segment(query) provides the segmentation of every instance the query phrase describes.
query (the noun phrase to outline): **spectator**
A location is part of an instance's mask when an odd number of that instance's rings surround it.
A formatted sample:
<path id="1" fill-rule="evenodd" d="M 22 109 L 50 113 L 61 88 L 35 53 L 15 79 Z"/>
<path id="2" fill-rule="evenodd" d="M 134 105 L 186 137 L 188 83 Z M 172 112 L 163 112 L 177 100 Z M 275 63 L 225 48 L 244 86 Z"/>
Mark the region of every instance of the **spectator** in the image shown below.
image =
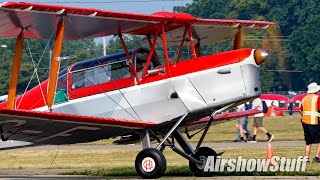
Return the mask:
<path id="1" fill-rule="evenodd" d="M 307 94 L 302 100 L 302 102 L 300 106 L 301 110 L 302 120 L 301 118 L 302 126 L 304 131 L 304 135 L 306 144 L 305 149 L 305 154 L 308 158 L 309 159 L 311 147 L 312 144 L 317 144 L 316 155 L 313 161 L 320 162 L 319 155 L 320 157 L 320 137 L 319 114 L 320 102 L 319 97 L 316 93 L 320 90 L 320 86 L 316 83 L 312 83 L 308 85 L 308 89 Z"/>
<path id="2" fill-rule="evenodd" d="M 290 102 L 288 107 L 289 113 L 289 115 L 292 115 L 293 113 L 293 102 Z"/>
<path id="3" fill-rule="evenodd" d="M 264 113 L 262 112 L 258 114 L 255 114 L 254 116 L 254 120 L 253 125 L 254 131 L 252 139 L 249 141 L 247 142 L 257 142 L 256 139 L 257 131 L 259 130 L 265 133 L 268 137 L 268 142 L 271 142 L 273 140 L 274 136 L 275 135 L 271 135 L 263 126 L 263 121 Z M 253 109 L 260 110 L 262 111 L 263 110 L 263 106 L 262 102 L 260 98 L 257 98 L 253 100 L 252 105 Z"/>
<path id="4" fill-rule="evenodd" d="M 238 130 L 238 135 L 235 141 L 233 142 L 245 142 L 244 138 L 244 134 L 246 136 L 246 140 L 249 140 L 250 138 L 250 133 L 248 129 L 247 130 L 248 121 L 248 117 L 243 117 L 237 121 L 236 127 Z M 242 111 L 251 109 L 250 103 L 248 101 L 247 103 L 239 105 L 237 108 L 237 111 L 240 112 Z"/>

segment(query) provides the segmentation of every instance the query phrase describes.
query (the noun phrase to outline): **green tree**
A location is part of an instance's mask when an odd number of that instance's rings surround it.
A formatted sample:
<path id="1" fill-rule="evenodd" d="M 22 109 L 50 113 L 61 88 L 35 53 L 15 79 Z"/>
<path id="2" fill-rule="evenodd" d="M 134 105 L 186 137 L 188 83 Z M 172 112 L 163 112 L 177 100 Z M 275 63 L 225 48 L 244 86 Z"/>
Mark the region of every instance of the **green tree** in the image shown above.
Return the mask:
<path id="1" fill-rule="evenodd" d="M 226 4 L 229 4 L 231 0 L 193 0 L 195 1 L 191 4 L 186 4 L 188 5 L 184 7 L 180 7 L 178 6 L 174 7 L 174 12 L 185 12 L 190 14 L 196 17 L 207 18 L 214 18 L 218 19 L 221 18 L 225 18 L 227 13 Z"/>
<path id="2" fill-rule="evenodd" d="M 17 90 L 17 94 L 21 94 L 39 84 L 39 80 L 41 82 L 48 78 L 49 73 L 50 59 L 50 52 L 53 48 L 53 42 L 47 40 L 25 39 L 24 44 L 20 70 L 19 76 L 19 80 Z M 97 52 L 97 48 L 92 38 L 88 40 L 66 41 L 63 42 L 63 47 L 61 57 L 67 56 L 74 57 L 66 60 L 61 60 L 61 69 L 75 62 L 96 57 Z M 0 68 L 5 70 L 0 72 L 0 82 L 1 80 L 0 89 L 0 95 L 7 94 L 8 90 L 11 70 L 15 47 L 15 38 L 4 38 L 0 40 L 0 44 L 4 44 L 7 45 L 7 48 L 1 48 L 0 51 L 1 56 L 0 59 Z M 35 72 L 34 67 L 37 67 L 38 80 L 34 72 Z"/>
<path id="3" fill-rule="evenodd" d="M 146 47 L 146 45 L 142 44 L 143 36 L 138 36 L 134 35 L 134 36 L 123 35 L 123 38 L 125 42 L 125 44 L 128 50 L 129 50 L 140 47 Z M 116 35 L 114 38 L 110 39 L 106 47 L 107 53 L 108 54 L 110 54 L 122 52 L 124 51 L 119 38 Z"/>
<path id="4" fill-rule="evenodd" d="M 319 23 L 315 21 L 320 18 L 315 15 L 320 15 L 320 1 L 316 0 L 310 0 L 306 1 L 300 0 L 287 1 L 277 0 L 269 0 L 265 1 L 259 0 L 231 0 L 225 1 L 199 0 L 195 0 L 185 7 L 174 7 L 175 12 L 184 12 L 189 13 L 196 17 L 211 18 L 228 18 L 241 19 L 266 20 L 275 22 L 276 29 L 269 31 L 267 36 L 263 37 L 263 34 L 252 34 L 259 38 L 270 38 L 269 46 L 268 50 L 270 55 L 266 63 L 262 64 L 262 83 L 263 91 L 278 90 L 284 90 L 288 88 L 290 90 L 304 90 L 306 85 L 313 81 L 319 82 L 319 76 L 317 59 L 319 54 L 319 46 L 317 41 Z M 263 46 L 257 42 L 252 42 L 244 40 L 243 47 L 250 47 L 259 48 Z M 227 46 L 223 46 L 211 48 L 212 52 L 216 52 L 216 49 L 223 49 L 228 50 Z M 286 72 L 271 72 L 266 70 L 289 70 Z M 303 73 L 291 73 L 290 70 L 303 71 Z M 270 78 L 274 81 L 272 84 Z M 273 78 L 270 76 L 276 76 Z"/>
<path id="5" fill-rule="evenodd" d="M 229 18 L 231 18 L 247 20 L 265 20 L 265 19 L 264 15 L 268 12 L 269 8 L 269 7 L 268 3 L 263 0 L 231 0 L 231 2 L 227 4 L 226 4 L 228 11 L 227 15 L 224 17 Z"/>
<path id="6" fill-rule="evenodd" d="M 303 71 L 303 76 L 302 80 L 306 83 L 300 84 L 296 84 L 297 88 L 305 89 L 306 85 L 312 82 L 318 82 L 319 84 L 320 78 L 320 66 L 319 62 L 320 56 L 320 41 L 319 43 L 320 36 L 318 28 L 320 27 L 320 20 L 319 22 L 320 15 L 313 15 L 308 18 L 305 26 L 295 29 L 291 34 L 289 43 L 290 53 L 292 54 L 291 58 L 292 64 L 295 69 Z"/>

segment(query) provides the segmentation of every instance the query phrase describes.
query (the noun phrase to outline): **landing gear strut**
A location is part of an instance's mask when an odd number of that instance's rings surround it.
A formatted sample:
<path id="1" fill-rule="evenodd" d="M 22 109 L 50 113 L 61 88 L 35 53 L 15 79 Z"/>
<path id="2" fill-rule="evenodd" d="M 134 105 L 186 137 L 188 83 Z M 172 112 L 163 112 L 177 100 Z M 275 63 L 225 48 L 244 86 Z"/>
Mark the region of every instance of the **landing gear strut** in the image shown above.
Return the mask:
<path id="1" fill-rule="evenodd" d="M 215 157 L 222 154 L 218 154 L 210 148 L 206 147 L 200 147 L 212 123 L 214 118 L 217 114 L 222 112 L 234 105 L 233 103 L 213 112 L 210 120 L 204 129 L 204 131 L 197 145 L 195 151 L 177 128 L 180 124 L 185 118 L 188 114 L 183 115 L 167 133 L 167 134 L 163 136 L 162 140 L 158 139 L 156 135 L 150 130 L 151 134 L 159 143 L 156 148 L 151 148 L 150 136 L 148 130 L 146 130 L 140 134 L 142 143 L 144 149 L 137 155 L 135 163 L 135 167 L 137 172 L 141 177 L 146 178 L 157 178 L 161 177 L 164 173 L 166 169 L 166 160 L 161 150 L 166 146 L 169 146 L 172 150 L 188 160 L 190 169 L 195 176 L 202 176 L 207 177 L 212 176 L 215 172 L 203 172 L 209 155 Z M 179 144 L 182 150 L 175 146 L 175 141 Z M 172 141 L 168 138 L 172 136 Z"/>

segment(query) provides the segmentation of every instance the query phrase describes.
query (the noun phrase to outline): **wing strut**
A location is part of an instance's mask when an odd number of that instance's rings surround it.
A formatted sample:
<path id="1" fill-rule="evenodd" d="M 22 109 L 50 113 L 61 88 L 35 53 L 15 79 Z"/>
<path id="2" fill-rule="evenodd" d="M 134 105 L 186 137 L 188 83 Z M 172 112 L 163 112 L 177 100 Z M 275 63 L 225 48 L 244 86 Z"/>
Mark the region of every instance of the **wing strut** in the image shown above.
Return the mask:
<path id="1" fill-rule="evenodd" d="M 195 45 L 195 51 L 196 57 L 200 57 L 201 51 L 200 38 L 198 38 L 198 40 L 196 44 Z"/>
<path id="2" fill-rule="evenodd" d="M 21 61 L 22 52 L 23 48 L 24 38 L 23 29 L 17 38 L 15 52 L 13 61 L 11 74 L 9 87 L 8 94 L 7 108 L 10 109 L 14 109 L 15 99 L 19 73 Z"/>
<path id="3" fill-rule="evenodd" d="M 52 111 L 52 106 L 54 101 L 56 88 L 57 82 L 57 78 L 59 70 L 60 64 L 60 56 L 62 47 L 64 32 L 64 18 L 62 17 L 59 22 L 57 26 L 56 35 L 54 46 L 54 50 L 52 60 L 51 66 L 50 73 L 48 88 L 48 92 L 46 100 L 49 110 Z"/>
<path id="4" fill-rule="evenodd" d="M 152 47 L 152 43 L 151 40 L 150 35 L 146 35 L 147 37 L 147 38 L 150 48 Z M 152 52 L 158 57 L 159 57 L 156 51 Z"/>
<path id="5" fill-rule="evenodd" d="M 186 37 L 187 31 L 187 25 L 184 30 L 184 35 L 183 33 L 182 41 L 181 41 L 178 53 L 175 63 L 177 63 L 178 62 L 181 55 L 182 50 L 184 42 Z"/>
<path id="6" fill-rule="evenodd" d="M 234 50 L 239 49 L 240 49 L 242 40 L 242 31 L 240 26 L 238 29 L 238 31 L 235 36 L 234 43 L 234 47 L 233 48 Z"/>
<path id="7" fill-rule="evenodd" d="M 129 53 L 124 41 L 121 33 L 119 33 L 118 36 L 120 40 L 122 46 L 125 52 L 129 62 L 129 64 L 134 75 L 138 84 L 140 84 L 140 81 L 136 71 L 135 72 L 135 67 L 132 61 L 132 59 Z"/>
<path id="8" fill-rule="evenodd" d="M 143 72 L 142 77 L 142 82 L 145 78 L 148 70 L 147 66 L 148 68 L 154 51 L 157 39 L 159 35 L 160 30 L 162 27 L 163 26 L 159 26 L 154 36 L 153 42 L 151 46 L 151 47 L 147 60 L 145 67 L 146 67 Z"/>
<path id="9" fill-rule="evenodd" d="M 162 25 L 162 34 L 161 34 L 162 36 L 163 46 L 165 58 L 166 64 L 166 72 L 168 73 L 169 77 L 171 77 L 170 64 L 169 60 L 167 46 L 166 41 L 165 30 L 163 22 Z"/>
<path id="10" fill-rule="evenodd" d="M 195 46 L 194 45 L 194 40 L 192 32 L 192 29 L 190 25 L 188 25 L 187 28 L 188 28 L 188 32 L 190 40 L 190 45 L 192 53 L 192 58 L 196 58 Z"/>

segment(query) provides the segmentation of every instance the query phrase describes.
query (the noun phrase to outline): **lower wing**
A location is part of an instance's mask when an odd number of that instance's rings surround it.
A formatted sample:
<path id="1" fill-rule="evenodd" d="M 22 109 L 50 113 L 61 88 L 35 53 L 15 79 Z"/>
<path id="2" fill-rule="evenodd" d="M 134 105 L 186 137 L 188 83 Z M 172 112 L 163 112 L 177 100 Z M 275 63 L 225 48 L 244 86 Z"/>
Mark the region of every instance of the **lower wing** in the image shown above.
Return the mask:
<path id="1" fill-rule="evenodd" d="M 89 142 L 133 133 L 134 131 L 138 131 L 147 128 L 151 129 L 157 126 L 155 123 L 137 120 L 125 120 L 109 118 L 105 118 L 64 114 L 49 112 L 43 112 L 24 110 L 9 110 L 0 110 L 0 131 L 2 140 L 14 140 L 20 142 L 28 142 L 28 146 L 32 146 L 46 144 L 71 144 Z M 214 118 L 212 125 L 214 125 L 233 119 L 251 115 L 262 112 L 257 110 L 247 110 L 249 111 L 235 112 L 218 115 Z M 206 117 L 199 120 L 187 124 L 179 128 L 186 128 L 186 130 L 193 130 L 202 128 L 206 126 L 210 119 L 210 117 Z M 17 148 L 21 145 L 14 146 L 9 148 Z M 20 146 L 26 146 L 24 144 Z"/>
<path id="2" fill-rule="evenodd" d="M 32 143 L 32 145 L 47 144 L 70 144 L 95 141 L 125 134 L 136 130 L 153 127 L 157 124 L 138 120 L 126 120 L 107 118 L 103 118 L 95 117 L 64 114 L 49 112 L 42 112 L 23 110 L 9 110 L 0 110 L 0 131 L 2 140 L 14 140 Z"/>

